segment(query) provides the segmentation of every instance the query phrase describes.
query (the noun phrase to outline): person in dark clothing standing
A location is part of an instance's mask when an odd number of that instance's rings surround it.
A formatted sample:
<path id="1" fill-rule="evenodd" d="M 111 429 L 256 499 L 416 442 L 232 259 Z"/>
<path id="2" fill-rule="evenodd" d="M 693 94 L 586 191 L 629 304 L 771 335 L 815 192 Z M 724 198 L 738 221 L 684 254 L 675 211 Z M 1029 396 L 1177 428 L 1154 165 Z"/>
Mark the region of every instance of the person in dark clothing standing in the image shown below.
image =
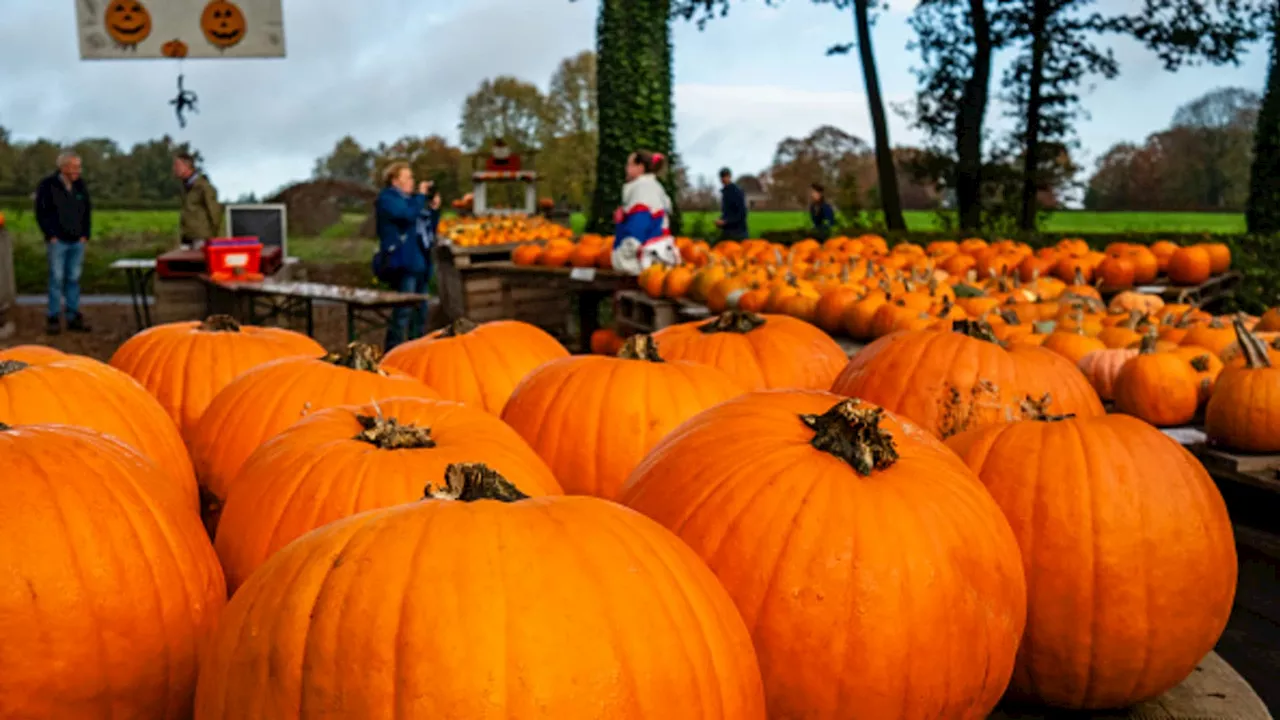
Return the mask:
<path id="1" fill-rule="evenodd" d="M 824 241 L 829 238 L 835 223 L 835 215 L 832 205 L 825 199 L 825 187 L 818 182 L 811 185 L 809 210 L 813 226 L 814 237 L 819 240 Z"/>
<path id="2" fill-rule="evenodd" d="M 721 208 L 721 218 L 716 221 L 716 225 L 721 229 L 722 240 L 744 240 L 748 238 L 747 209 L 745 195 L 739 186 L 732 181 L 732 174 L 729 168 L 725 168 L 720 171 L 720 180 L 722 184 Z"/>
<path id="3" fill-rule="evenodd" d="M 57 160 L 58 171 L 42 180 L 38 185 L 35 196 L 35 216 L 45 239 L 49 271 L 48 291 L 47 334 L 54 335 L 60 333 L 64 307 L 68 331 L 89 332 L 80 311 L 80 281 L 86 244 L 91 236 L 91 204 L 87 187 L 81 176 L 82 168 L 81 159 L 73 153 L 62 153 Z"/>

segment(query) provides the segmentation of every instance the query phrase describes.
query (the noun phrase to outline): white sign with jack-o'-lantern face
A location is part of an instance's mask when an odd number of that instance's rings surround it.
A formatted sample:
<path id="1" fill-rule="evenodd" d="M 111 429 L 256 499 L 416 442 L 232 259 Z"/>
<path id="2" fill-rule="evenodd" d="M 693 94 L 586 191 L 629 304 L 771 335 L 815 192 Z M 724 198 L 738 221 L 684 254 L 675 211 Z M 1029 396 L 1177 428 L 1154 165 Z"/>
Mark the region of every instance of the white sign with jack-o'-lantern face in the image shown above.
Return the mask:
<path id="1" fill-rule="evenodd" d="M 265 58 L 285 56 L 282 0 L 74 0 L 81 59 L 204 58 Z"/>

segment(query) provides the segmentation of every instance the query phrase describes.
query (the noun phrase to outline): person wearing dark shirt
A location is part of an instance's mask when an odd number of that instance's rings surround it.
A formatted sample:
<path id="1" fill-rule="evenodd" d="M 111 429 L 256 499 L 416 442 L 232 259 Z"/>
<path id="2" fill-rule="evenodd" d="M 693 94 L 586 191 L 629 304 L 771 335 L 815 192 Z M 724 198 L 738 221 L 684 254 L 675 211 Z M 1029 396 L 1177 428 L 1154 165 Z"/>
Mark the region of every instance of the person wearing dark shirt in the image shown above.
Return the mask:
<path id="1" fill-rule="evenodd" d="M 64 308 L 68 331 L 89 332 L 80 311 L 80 281 L 86 244 L 91 236 L 91 204 L 87 187 L 81 176 L 82 170 L 81 159 L 73 153 L 64 153 L 58 157 L 58 171 L 41 181 L 35 192 L 35 215 L 45 241 L 49 268 L 48 291 L 47 333 L 54 336 L 60 332 Z"/>
<path id="2" fill-rule="evenodd" d="M 721 218 L 716 221 L 716 225 L 721 229 L 722 239 L 731 240 L 744 240 L 748 237 L 747 210 L 745 195 L 739 186 L 732 181 L 732 174 L 729 168 L 725 168 L 720 171 L 720 180 L 722 185 L 721 208 Z"/>
<path id="3" fill-rule="evenodd" d="M 824 241 L 829 238 L 835 223 L 835 214 L 832 207 L 825 197 L 825 187 L 819 183 L 815 183 L 811 185 L 809 210 L 813 228 L 813 234 L 816 239 Z"/>

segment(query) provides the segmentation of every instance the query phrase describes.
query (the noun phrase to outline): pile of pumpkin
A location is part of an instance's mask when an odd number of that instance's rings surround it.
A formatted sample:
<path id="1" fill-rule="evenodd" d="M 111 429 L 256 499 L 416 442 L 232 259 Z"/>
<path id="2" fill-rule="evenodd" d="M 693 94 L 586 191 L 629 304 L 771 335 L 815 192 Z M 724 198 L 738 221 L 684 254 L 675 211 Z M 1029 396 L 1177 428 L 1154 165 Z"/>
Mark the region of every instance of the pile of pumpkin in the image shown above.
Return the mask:
<path id="1" fill-rule="evenodd" d="M 613 238 L 589 233 L 581 236 L 575 241 L 566 237 L 545 242 L 533 242 L 524 244 L 512 250 L 512 261 L 517 265 L 557 267 L 592 267 L 604 269 L 612 269 L 612 258 Z M 674 239 L 685 263 L 695 267 L 706 263 L 710 257 L 710 247 L 705 241 L 695 241 L 686 237 L 679 237 Z"/>
<path id="2" fill-rule="evenodd" d="M 1120 708 L 1160 695 L 1188 677 L 1225 628 L 1237 580 L 1232 530 L 1221 495 L 1194 456 L 1149 424 L 1126 415 L 1110 415 L 1073 363 L 1042 347 L 1001 344 L 982 320 L 889 334 L 850 359 L 823 330 L 786 315 L 733 312 L 629 339 L 615 357 L 572 356 L 544 332 L 520 322 L 457 323 L 385 355 L 357 344 L 329 356 L 310 339 L 283 330 L 242 327 L 226 317 L 157 327 L 127 340 L 108 365 L 44 348 L 0 350 L 0 567 L 7 591 L 0 594 L 0 708 L 23 718 L 225 718 L 514 717 L 762 720 L 766 717 L 985 717 L 1002 697 L 1062 708 Z M 1217 385 L 1248 386 L 1252 394 L 1222 412 L 1229 433 L 1256 419 L 1280 384 L 1266 347 L 1238 323 L 1247 364 L 1223 370 Z"/>
<path id="3" fill-rule="evenodd" d="M 472 247 L 522 243 L 538 240 L 542 241 L 563 240 L 572 237 L 572 231 L 568 228 L 539 216 L 530 217 L 522 215 L 486 215 L 482 216 L 453 216 L 442 219 L 438 230 L 441 237 L 458 246 Z"/>

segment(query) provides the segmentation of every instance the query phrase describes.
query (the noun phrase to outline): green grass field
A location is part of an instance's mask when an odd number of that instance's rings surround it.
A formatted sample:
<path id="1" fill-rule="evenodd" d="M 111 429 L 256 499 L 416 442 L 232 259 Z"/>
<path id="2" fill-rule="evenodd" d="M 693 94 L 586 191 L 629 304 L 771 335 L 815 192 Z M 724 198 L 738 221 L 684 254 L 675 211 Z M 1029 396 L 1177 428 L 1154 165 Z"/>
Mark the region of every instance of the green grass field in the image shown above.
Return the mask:
<path id="1" fill-rule="evenodd" d="M 125 292 L 124 278 L 112 273 L 107 266 L 120 257 L 151 257 L 177 244 L 178 212 L 162 210 L 126 211 L 103 210 L 94 213 L 94 238 L 88 252 L 82 283 L 86 293 Z M 1237 234 L 1245 231 L 1243 214 L 1114 212 L 1067 211 L 1048 215 L 1041 229 L 1046 234 L 1071 235 L 1143 233 L 1196 234 Z M 354 237 L 364 217 L 350 214 L 318 237 L 290 238 L 289 253 L 314 266 L 343 265 L 366 267 L 373 248 L 373 240 Z M 3 208 L 8 228 L 15 237 L 15 268 L 20 293 L 38 293 L 44 291 L 46 268 L 43 245 L 31 211 L 27 208 Z M 808 225 L 807 213 L 771 211 L 752 213 L 749 221 L 752 234 L 801 229 Z M 941 230 L 938 214 L 927 211 L 906 212 L 911 231 Z M 713 234 L 716 213 L 692 212 L 684 214 L 687 234 L 700 227 Z M 580 233 L 586 222 L 581 214 L 572 217 L 573 229 Z"/>

